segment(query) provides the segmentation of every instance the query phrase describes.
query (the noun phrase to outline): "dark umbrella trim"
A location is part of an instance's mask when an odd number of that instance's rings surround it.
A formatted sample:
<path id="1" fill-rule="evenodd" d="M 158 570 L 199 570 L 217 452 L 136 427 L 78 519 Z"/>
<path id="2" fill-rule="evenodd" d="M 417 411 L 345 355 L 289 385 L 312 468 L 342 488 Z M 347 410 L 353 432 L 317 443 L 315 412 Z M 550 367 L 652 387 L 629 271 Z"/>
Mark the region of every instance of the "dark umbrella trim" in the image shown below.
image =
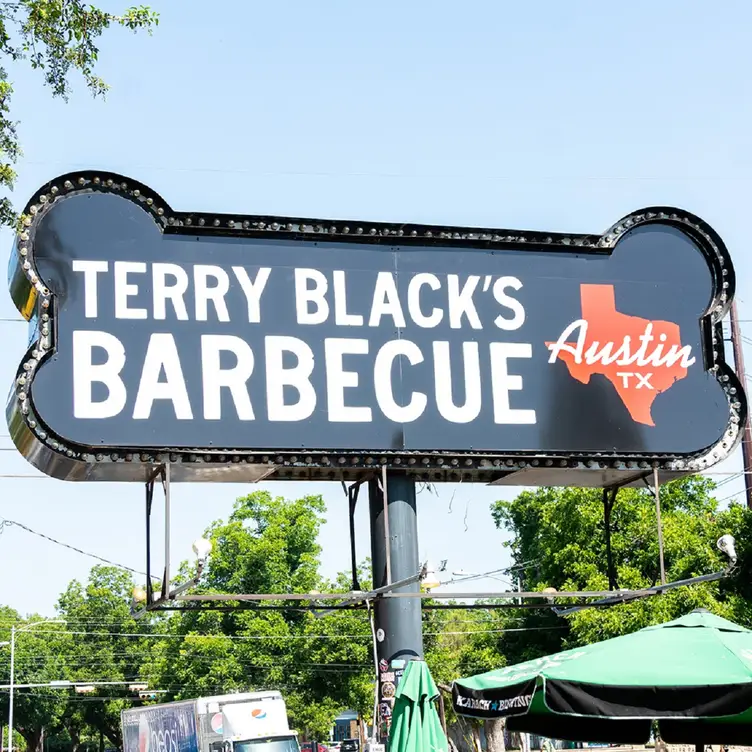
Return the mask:
<path id="1" fill-rule="evenodd" d="M 716 723 L 700 721 L 691 721 L 661 720 L 659 724 L 660 736 L 666 742 L 672 744 L 712 744 L 747 745 L 752 737 L 752 724 L 746 723 Z"/>
<path id="2" fill-rule="evenodd" d="M 752 708 L 752 683 L 723 685 L 685 686 L 623 686 L 594 684 L 546 679 L 544 683 L 544 702 L 553 713 L 561 714 L 615 718 L 705 718 L 735 715 Z"/>
<path id="3" fill-rule="evenodd" d="M 526 714 L 534 696 L 537 680 L 534 678 L 518 684 L 482 690 L 476 690 L 465 687 L 455 681 L 453 685 L 453 706 L 458 715 L 487 719 Z"/>
<path id="4" fill-rule="evenodd" d="M 641 745 L 646 743 L 650 736 L 651 720 L 618 720 L 549 715 L 527 714 L 527 715 L 508 718 L 507 727 L 510 731 L 529 733 L 564 741 L 627 744 Z"/>

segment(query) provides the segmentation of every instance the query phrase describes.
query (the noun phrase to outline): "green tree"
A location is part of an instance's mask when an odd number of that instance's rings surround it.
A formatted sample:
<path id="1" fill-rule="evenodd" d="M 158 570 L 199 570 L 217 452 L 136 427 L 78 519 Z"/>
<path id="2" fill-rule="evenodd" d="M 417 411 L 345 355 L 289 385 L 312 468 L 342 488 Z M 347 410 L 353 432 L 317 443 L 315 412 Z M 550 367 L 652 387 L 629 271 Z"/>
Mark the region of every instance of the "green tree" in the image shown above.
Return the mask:
<path id="1" fill-rule="evenodd" d="M 448 610 L 429 608 L 437 604 L 427 600 L 424 615 L 424 645 L 426 660 L 433 676 L 439 687 L 447 689 L 453 680 L 461 676 L 468 676 L 499 668 L 505 665 L 506 661 L 499 649 L 499 639 L 503 629 L 510 625 L 506 615 L 496 609 Z M 457 748 L 462 744 L 471 746 L 479 742 L 477 722 L 458 717 L 452 709 L 448 694 L 444 690 L 444 701 L 448 736 Z M 488 752 L 500 752 L 504 749 L 503 723 L 496 721 L 486 721 L 483 725 L 486 736 Z"/>
<path id="2" fill-rule="evenodd" d="M 76 703 L 70 699 L 63 711 L 57 719 L 56 723 L 52 728 L 53 741 L 57 743 L 56 746 L 64 745 L 65 752 L 77 752 L 81 748 L 84 736 L 89 727 L 86 717 L 85 706 L 83 702 Z"/>
<path id="3" fill-rule="evenodd" d="M 721 511 L 713 496 L 713 482 L 695 475 L 661 487 L 662 520 L 667 578 L 671 581 L 720 570 L 727 564 L 715 546 L 718 536 L 732 532 L 742 544 L 738 576 L 722 583 L 704 583 L 607 609 L 586 609 L 562 618 L 549 609 L 523 610 L 508 608 L 482 613 L 482 625 L 474 625 L 452 646 L 442 638 L 428 661 L 443 657 L 446 666 L 437 666 L 439 672 L 464 677 L 555 652 L 564 648 L 600 640 L 679 616 L 699 606 L 750 624 L 748 575 L 752 564 L 752 549 L 745 546 L 752 530 L 752 516 L 737 505 Z M 516 575 L 521 577 L 525 590 L 607 590 L 609 586 L 608 546 L 604 516 L 604 498 L 601 489 L 543 488 L 520 493 L 514 500 L 495 502 L 490 510 L 497 527 L 511 534 L 510 546 Z M 611 574 L 619 588 L 647 588 L 661 582 L 654 496 L 646 489 L 621 489 L 610 512 Z M 500 724 L 485 725 L 489 744 L 500 750 L 503 743 Z"/>
<path id="4" fill-rule="evenodd" d="M 154 618 L 150 621 L 134 619 L 130 611 L 130 601 L 134 583 L 129 573 L 115 567 L 99 565 L 93 568 L 85 586 L 74 579 L 59 599 L 58 612 L 67 624 L 62 647 L 65 658 L 65 677 L 73 681 L 137 681 L 143 679 L 142 666 L 148 666 L 155 644 L 147 635 L 158 627 L 162 620 Z M 116 747 L 121 747 L 120 711 L 131 703 L 126 686 L 97 686 L 97 701 L 80 702 L 77 696 L 70 697 L 60 726 L 68 733 L 74 745 L 79 743 L 86 727 L 90 727 L 102 734 Z"/>
<path id="5" fill-rule="evenodd" d="M 297 688 L 291 691 L 290 700 L 293 715 L 310 738 L 326 739 L 339 712 L 348 709 L 358 711 L 368 722 L 372 721 L 375 689 L 375 667 L 373 655 L 373 640 L 368 613 L 360 610 L 339 610 L 327 615 L 307 612 L 299 633 L 309 639 L 294 640 L 291 659 L 295 671 L 294 680 Z M 348 592 L 352 589 L 351 574 L 339 574 L 334 582 L 321 582 L 317 589 L 328 592 Z M 360 566 L 358 575 L 359 581 L 364 584 L 370 580 L 370 573 L 365 566 Z"/>
<path id="6" fill-rule="evenodd" d="M 593 489 L 560 489 L 544 488 L 522 493 L 513 500 L 496 502 L 491 509 L 497 526 L 511 533 L 512 556 L 523 572 L 525 589 L 538 591 L 549 586 L 558 590 L 606 590 L 609 586 L 607 541 L 602 490 Z M 502 635 L 499 648 L 511 664 L 570 646 L 600 640 L 673 618 L 700 606 L 730 618 L 744 618 L 745 600 L 739 593 L 740 576 L 733 581 L 703 583 L 606 609 L 586 609 L 564 619 L 549 611 L 531 611 L 524 615 L 525 627 L 539 627 L 534 632 Z M 717 571 L 727 565 L 715 542 L 723 533 L 731 533 L 742 541 L 744 528 L 749 526 L 749 513 L 736 504 L 722 510 L 713 495 L 714 485 L 710 478 L 691 476 L 662 486 L 660 493 L 666 574 L 668 582 Z M 661 582 L 654 496 L 648 489 L 620 489 L 610 516 L 610 542 L 613 572 L 617 587 L 633 589 L 653 586 Z"/>
<path id="7" fill-rule="evenodd" d="M 0 3 L 0 185 L 11 190 L 17 177 L 14 167 L 21 153 L 17 133 L 17 124 L 11 117 L 11 100 L 13 85 L 9 78 L 8 65 L 23 61 L 42 73 L 45 84 L 49 86 L 54 96 L 67 99 L 70 89 L 70 73 L 79 72 L 93 96 L 105 96 L 108 86 L 95 72 L 99 51 L 97 44 L 102 34 L 112 26 L 121 26 L 135 32 L 142 29 L 150 31 L 158 22 L 158 15 L 145 6 L 128 8 L 120 14 L 113 14 L 87 4 L 81 0 L 17 0 Z M 13 224 L 16 218 L 10 200 L 6 197 L 0 200 L 0 224 Z"/>
<path id="8" fill-rule="evenodd" d="M 65 648 L 66 638 L 60 625 L 43 623 L 46 619 L 35 614 L 23 619 L 12 609 L 2 608 L 0 612 L 0 641 L 5 642 L 11 640 L 11 626 L 16 625 L 14 681 L 16 685 L 43 683 L 66 678 Z M 46 731 L 56 728 L 64 711 L 67 691 L 48 687 L 30 688 L 20 687 L 14 691 L 14 728 L 24 739 L 28 752 L 41 752 Z M 0 662 L 0 678 L 3 684 L 8 684 L 10 680 L 9 647 L 6 647 Z M 8 712 L 8 692 L 3 692 L 2 711 L 6 716 Z"/>
<path id="9" fill-rule="evenodd" d="M 171 637 L 157 643 L 151 664 L 145 669 L 152 684 L 168 691 L 171 698 L 187 698 L 234 690 L 277 688 L 284 693 L 293 725 L 306 736 L 326 738 L 336 715 L 347 706 L 367 713 L 373 702 L 373 668 L 368 621 L 361 612 L 338 612 L 323 616 L 289 608 L 290 603 L 264 601 L 260 604 L 227 603 L 236 607 L 229 611 L 195 610 L 179 612 L 164 625 Z M 320 495 L 287 500 L 260 490 L 238 500 L 228 521 L 217 521 L 206 531 L 214 546 L 201 582 L 201 591 L 217 593 L 307 593 L 336 587 L 344 592 L 350 588 L 343 576 L 336 584 L 323 581 L 319 573 L 320 546 L 317 541 L 325 507 Z"/>

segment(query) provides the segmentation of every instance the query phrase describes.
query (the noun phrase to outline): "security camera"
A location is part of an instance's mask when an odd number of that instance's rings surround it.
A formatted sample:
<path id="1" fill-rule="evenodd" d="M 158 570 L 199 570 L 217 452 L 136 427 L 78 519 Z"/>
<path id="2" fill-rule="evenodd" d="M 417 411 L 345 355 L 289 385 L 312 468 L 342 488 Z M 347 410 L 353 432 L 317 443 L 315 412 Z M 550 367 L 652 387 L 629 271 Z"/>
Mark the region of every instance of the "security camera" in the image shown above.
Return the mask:
<path id="1" fill-rule="evenodd" d="M 731 568 L 736 564 L 737 558 L 737 554 L 735 548 L 735 540 L 733 536 L 729 534 L 725 534 L 718 539 L 717 546 L 720 551 L 728 557 Z"/>

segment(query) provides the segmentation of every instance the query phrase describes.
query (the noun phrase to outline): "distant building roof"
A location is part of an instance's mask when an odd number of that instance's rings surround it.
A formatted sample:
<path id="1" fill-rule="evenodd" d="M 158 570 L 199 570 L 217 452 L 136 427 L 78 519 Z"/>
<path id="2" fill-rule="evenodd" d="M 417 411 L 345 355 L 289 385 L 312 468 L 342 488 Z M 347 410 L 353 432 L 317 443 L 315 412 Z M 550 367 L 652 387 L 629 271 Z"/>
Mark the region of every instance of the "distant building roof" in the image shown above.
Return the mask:
<path id="1" fill-rule="evenodd" d="M 343 721 L 358 720 L 358 712 L 351 710 L 346 710 L 340 714 L 335 718 L 335 722 L 339 721 Z"/>

